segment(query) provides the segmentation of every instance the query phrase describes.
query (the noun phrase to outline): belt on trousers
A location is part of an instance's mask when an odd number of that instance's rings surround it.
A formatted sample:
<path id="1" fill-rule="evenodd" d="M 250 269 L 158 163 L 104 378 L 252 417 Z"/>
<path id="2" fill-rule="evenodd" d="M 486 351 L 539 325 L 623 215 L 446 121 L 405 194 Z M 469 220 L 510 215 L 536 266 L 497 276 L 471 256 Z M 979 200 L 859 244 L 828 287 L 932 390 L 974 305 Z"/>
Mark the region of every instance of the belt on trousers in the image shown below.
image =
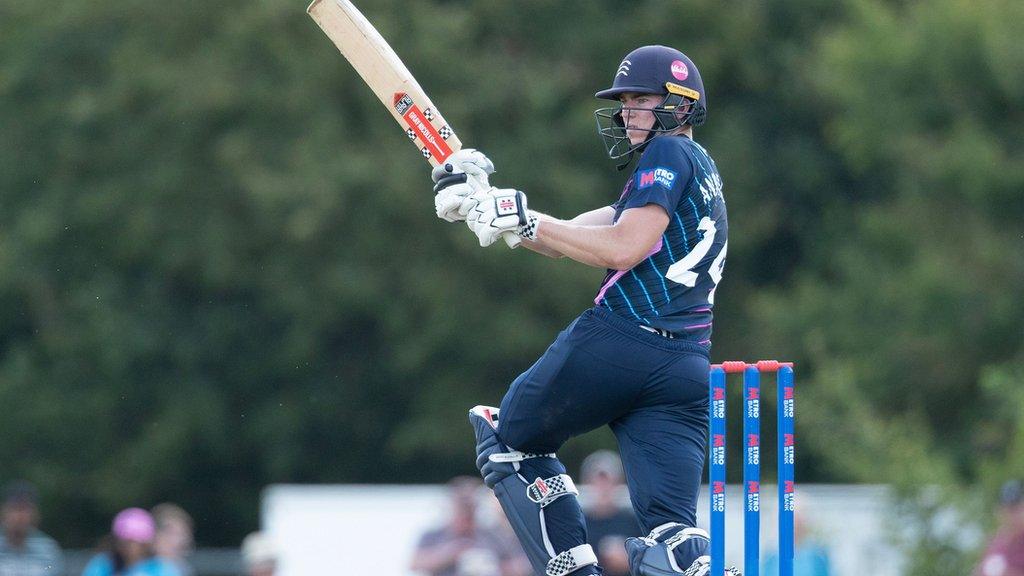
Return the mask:
<path id="1" fill-rule="evenodd" d="M 637 325 L 641 328 L 648 331 L 669 339 L 673 339 L 676 337 L 675 334 L 666 330 L 654 328 L 649 326 L 643 325 Z"/>

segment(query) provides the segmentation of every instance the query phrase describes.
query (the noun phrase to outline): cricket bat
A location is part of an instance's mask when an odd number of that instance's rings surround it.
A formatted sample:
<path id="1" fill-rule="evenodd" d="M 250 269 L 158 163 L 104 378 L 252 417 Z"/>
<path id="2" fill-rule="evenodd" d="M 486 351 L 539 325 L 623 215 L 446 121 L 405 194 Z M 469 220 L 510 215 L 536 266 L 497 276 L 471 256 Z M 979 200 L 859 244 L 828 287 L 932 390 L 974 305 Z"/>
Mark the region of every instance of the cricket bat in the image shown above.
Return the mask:
<path id="1" fill-rule="evenodd" d="M 462 148 L 461 141 L 433 104 L 423 89 L 387 42 L 350 0 L 314 0 L 306 11 L 336 46 L 419 149 L 423 157 L 433 166 L 440 165 L 452 154 Z M 519 237 L 510 232 L 502 236 L 511 248 L 519 243 Z"/>

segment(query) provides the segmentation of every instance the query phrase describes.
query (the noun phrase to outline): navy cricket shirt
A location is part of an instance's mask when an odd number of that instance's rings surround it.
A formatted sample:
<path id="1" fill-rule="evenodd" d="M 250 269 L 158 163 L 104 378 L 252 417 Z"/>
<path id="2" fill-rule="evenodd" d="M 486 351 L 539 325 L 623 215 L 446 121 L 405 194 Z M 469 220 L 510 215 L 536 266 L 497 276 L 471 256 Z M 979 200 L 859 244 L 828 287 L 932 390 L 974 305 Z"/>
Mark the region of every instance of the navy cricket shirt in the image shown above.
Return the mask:
<path id="1" fill-rule="evenodd" d="M 670 217 L 668 227 L 647 257 L 631 269 L 623 271 L 608 270 L 594 303 L 644 325 L 668 331 L 694 342 L 710 343 L 714 292 L 722 276 L 727 249 L 728 224 L 721 180 L 714 162 L 703 147 L 685 136 L 661 136 L 651 140 L 646 147 L 619 200 L 614 205 L 616 222 L 625 210 L 653 203 L 662 207 Z"/>

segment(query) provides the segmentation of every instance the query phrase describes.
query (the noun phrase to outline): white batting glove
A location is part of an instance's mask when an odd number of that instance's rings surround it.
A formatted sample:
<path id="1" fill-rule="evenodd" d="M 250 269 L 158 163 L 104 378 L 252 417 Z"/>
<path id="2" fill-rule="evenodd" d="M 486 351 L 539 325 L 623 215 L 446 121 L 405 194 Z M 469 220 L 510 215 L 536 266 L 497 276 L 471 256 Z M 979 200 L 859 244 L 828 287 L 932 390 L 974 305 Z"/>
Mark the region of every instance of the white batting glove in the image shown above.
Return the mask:
<path id="1" fill-rule="evenodd" d="M 486 192 L 475 194 L 466 200 L 473 205 L 466 215 L 467 225 L 477 236 L 482 247 L 488 246 L 504 234 L 508 238 L 513 234 L 522 238 L 535 239 L 538 222 L 537 217 L 528 211 L 526 194 L 513 189 L 501 189 L 493 188 Z"/>
<path id="2" fill-rule="evenodd" d="M 488 175 L 494 172 L 493 162 L 482 153 L 474 149 L 468 148 L 454 153 L 442 164 L 434 168 L 431 175 L 434 182 L 435 201 L 435 210 L 438 217 L 449 222 L 455 222 L 464 220 L 467 212 L 472 208 L 472 203 L 466 204 L 466 199 L 475 194 L 486 191 L 491 187 L 488 180 Z"/>

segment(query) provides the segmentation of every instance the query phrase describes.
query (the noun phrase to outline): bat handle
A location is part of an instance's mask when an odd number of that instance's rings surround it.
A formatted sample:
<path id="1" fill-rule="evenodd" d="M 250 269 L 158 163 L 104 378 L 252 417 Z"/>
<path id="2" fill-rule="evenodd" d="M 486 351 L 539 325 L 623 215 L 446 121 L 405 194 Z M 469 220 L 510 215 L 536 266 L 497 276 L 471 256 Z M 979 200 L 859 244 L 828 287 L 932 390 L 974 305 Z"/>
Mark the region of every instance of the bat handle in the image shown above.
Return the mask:
<path id="1" fill-rule="evenodd" d="M 506 232 L 501 235 L 509 248 L 514 249 L 522 242 L 519 236 L 513 232 Z"/>

